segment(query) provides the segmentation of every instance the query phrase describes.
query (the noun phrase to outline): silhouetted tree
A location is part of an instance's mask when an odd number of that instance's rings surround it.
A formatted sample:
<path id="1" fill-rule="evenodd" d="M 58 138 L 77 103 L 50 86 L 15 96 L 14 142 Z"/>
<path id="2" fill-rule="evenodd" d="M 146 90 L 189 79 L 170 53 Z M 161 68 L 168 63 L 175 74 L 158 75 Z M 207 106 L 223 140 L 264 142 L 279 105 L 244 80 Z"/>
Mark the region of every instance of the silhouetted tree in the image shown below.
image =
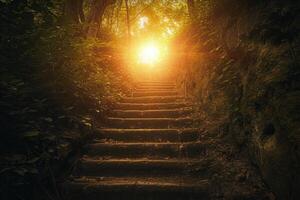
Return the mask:
<path id="1" fill-rule="evenodd" d="M 85 20 L 85 18 L 83 10 L 83 0 L 66 0 L 65 3 L 64 12 L 65 20 L 69 21 L 70 22 L 78 23 L 86 21 Z"/>
<path id="2" fill-rule="evenodd" d="M 100 0 L 93 0 L 91 3 L 91 9 L 87 19 L 87 21 L 89 25 L 87 31 L 87 36 L 91 37 L 95 37 L 98 35 L 99 29 L 100 29 L 103 15 L 107 7 L 117 2 L 115 1 L 117 0 L 104 0 L 106 1 Z"/>
<path id="3" fill-rule="evenodd" d="M 194 0 L 187 0 L 188 12 L 191 19 L 192 20 L 194 20 L 196 16 L 195 13 L 195 4 Z"/>

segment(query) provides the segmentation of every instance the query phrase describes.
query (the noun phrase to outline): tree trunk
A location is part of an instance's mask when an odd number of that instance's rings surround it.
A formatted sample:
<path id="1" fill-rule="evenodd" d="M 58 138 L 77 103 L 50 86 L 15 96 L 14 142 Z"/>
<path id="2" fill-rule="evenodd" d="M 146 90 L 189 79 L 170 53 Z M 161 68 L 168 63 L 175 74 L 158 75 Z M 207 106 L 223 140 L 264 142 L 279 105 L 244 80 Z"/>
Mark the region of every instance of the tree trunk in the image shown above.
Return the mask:
<path id="1" fill-rule="evenodd" d="M 128 0 L 125 0 L 126 12 L 127 29 L 127 34 L 129 40 L 131 36 L 131 31 L 130 16 L 129 4 Z"/>
<path id="2" fill-rule="evenodd" d="M 77 7 L 79 15 L 79 18 L 82 23 L 85 22 L 85 17 L 83 9 L 83 6 L 84 0 L 78 0 L 78 6 Z"/>
<path id="3" fill-rule="evenodd" d="M 195 4 L 194 0 L 187 0 L 188 12 L 191 20 L 193 21 L 194 20 L 196 16 L 195 9 Z"/>
<path id="4" fill-rule="evenodd" d="M 83 0 L 67 0 L 65 1 L 64 14 L 65 20 L 68 22 L 75 23 L 79 23 L 84 22 L 84 18 L 83 5 Z"/>
<path id="5" fill-rule="evenodd" d="M 102 19 L 104 13 L 106 8 L 110 5 L 114 4 L 117 1 L 115 0 L 93 0 L 91 4 L 91 9 L 90 14 L 88 20 L 89 25 L 88 28 L 87 32 L 87 36 L 91 37 L 95 37 L 97 36 L 101 25 Z"/>

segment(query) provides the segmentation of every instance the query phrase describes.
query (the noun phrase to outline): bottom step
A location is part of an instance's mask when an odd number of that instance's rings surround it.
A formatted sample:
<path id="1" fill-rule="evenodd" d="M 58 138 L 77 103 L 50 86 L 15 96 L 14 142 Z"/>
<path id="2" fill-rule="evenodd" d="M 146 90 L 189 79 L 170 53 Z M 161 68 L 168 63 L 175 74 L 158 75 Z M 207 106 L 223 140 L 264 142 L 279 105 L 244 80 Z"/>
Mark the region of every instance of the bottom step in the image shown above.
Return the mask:
<path id="1" fill-rule="evenodd" d="M 162 199 L 189 200 L 198 199 L 196 200 L 209 199 L 208 192 L 209 185 L 207 180 L 201 180 L 190 178 L 180 178 L 182 177 L 174 178 L 111 178 L 107 177 L 99 178 L 91 178 L 85 177 L 83 178 L 75 179 L 64 184 L 65 194 L 68 200 L 80 200 L 84 199 L 93 200 L 99 199 L 106 200 L 148 200 L 153 199 L 158 200 Z"/>

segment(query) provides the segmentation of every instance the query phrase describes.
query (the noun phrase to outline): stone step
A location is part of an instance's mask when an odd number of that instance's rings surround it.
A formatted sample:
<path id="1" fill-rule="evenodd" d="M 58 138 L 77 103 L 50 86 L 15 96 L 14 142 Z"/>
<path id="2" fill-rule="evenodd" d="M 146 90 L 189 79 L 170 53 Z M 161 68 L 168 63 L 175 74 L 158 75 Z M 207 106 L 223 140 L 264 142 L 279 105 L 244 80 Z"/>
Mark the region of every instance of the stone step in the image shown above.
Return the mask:
<path id="1" fill-rule="evenodd" d="M 100 129 L 96 130 L 96 138 L 100 139 L 111 140 L 119 142 L 175 142 L 183 142 L 196 141 L 199 137 L 200 132 L 196 129 Z"/>
<path id="2" fill-rule="evenodd" d="M 140 97 L 155 96 L 176 96 L 179 94 L 175 91 L 171 91 L 172 90 L 168 91 L 134 91 L 132 95 L 134 97 Z"/>
<path id="3" fill-rule="evenodd" d="M 135 85 L 140 86 L 171 86 L 175 87 L 175 84 L 171 82 L 158 82 L 154 81 L 152 82 L 139 82 Z"/>
<path id="4" fill-rule="evenodd" d="M 183 102 L 184 100 L 185 99 L 181 96 L 145 96 L 143 97 L 123 97 L 120 101 L 120 103 L 166 103 Z"/>
<path id="5" fill-rule="evenodd" d="M 209 147 L 209 145 L 198 142 L 174 143 L 170 143 L 166 142 L 166 143 L 161 142 L 157 143 L 149 143 L 142 142 L 138 143 L 98 143 L 90 144 L 86 146 L 86 152 L 91 156 L 97 156 L 109 158 L 160 158 L 158 159 L 165 158 L 178 158 L 182 157 L 191 158 L 199 156 L 204 155 Z"/>
<path id="6" fill-rule="evenodd" d="M 186 108 L 182 109 L 172 109 L 148 110 L 114 110 L 110 115 L 111 117 L 124 118 L 143 118 L 169 117 L 183 117 L 188 115 L 191 114 L 192 110 L 191 108 Z"/>
<path id="7" fill-rule="evenodd" d="M 117 103 L 115 106 L 116 109 L 129 110 L 149 110 L 166 109 L 174 109 L 187 107 L 191 106 L 188 103 L 184 102 L 174 102 L 170 103 Z"/>
<path id="8" fill-rule="evenodd" d="M 133 90 L 133 92 L 144 93 L 148 92 L 153 93 L 157 93 L 155 92 L 160 93 L 162 93 L 167 92 L 165 93 L 172 92 L 172 93 L 179 92 L 177 90 L 173 89 L 159 89 L 151 88 L 147 88 L 141 89 L 137 88 Z M 155 96 L 154 94 L 153 96 Z M 166 96 L 168 96 L 167 94 Z"/>
<path id="9" fill-rule="evenodd" d="M 75 170 L 73 174 L 76 176 L 93 176 L 128 177 L 152 177 L 163 176 L 194 175 L 192 169 L 202 169 L 202 174 L 208 174 L 207 170 L 207 165 L 206 160 L 177 159 L 161 159 L 157 160 L 149 159 L 114 159 L 102 160 L 96 157 L 85 157 L 78 162 Z"/>
<path id="10" fill-rule="evenodd" d="M 80 200 L 84 199 L 91 200 L 99 200 L 99 198 L 106 200 L 164 200 L 168 199 L 177 200 L 204 200 L 209 199 L 209 181 L 207 180 L 186 177 L 176 177 L 168 178 L 170 177 L 150 178 L 123 178 L 101 177 L 97 178 L 85 177 L 74 179 L 64 183 L 63 188 L 64 194 L 69 198 L 65 200 Z"/>
<path id="11" fill-rule="evenodd" d="M 121 128 L 172 128 L 176 127 L 182 128 L 187 127 L 191 127 L 193 123 L 193 119 L 189 117 L 181 118 L 113 118 L 111 117 L 106 119 L 106 123 L 108 127 Z"/>
<path id="12" fill-rule="evenodd" d="M 135 89 L 138 90 L 146 90 L 144 91 L 153 90 L 174 90 L 177 88 L 174 86 L 160 86 L 156 85 L 152 86 L 147 85 L 149 86 L 136 86 Z"/>

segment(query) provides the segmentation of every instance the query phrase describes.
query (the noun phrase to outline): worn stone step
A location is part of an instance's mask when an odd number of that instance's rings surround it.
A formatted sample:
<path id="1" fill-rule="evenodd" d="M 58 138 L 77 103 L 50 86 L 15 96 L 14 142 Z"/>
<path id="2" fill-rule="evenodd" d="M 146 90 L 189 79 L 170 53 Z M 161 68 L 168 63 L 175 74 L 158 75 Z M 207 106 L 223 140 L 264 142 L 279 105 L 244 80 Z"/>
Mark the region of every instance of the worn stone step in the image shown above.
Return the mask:
<path id="1" fill-rule="evenodd" d="M 97 200 L 100 198 L 104 200 L 164 200 L 168 199 L 177 200 L 205 200 L 209 199 L 209 181 L 207 180 L 185 177 L 176 177 L 168 178 L 170 177 L 150 178 L 123 178 L 101 177 L 97 178 L 85 177 L 69 180 L 63 186 L 63 193 L 68 197 L 67 200 L 80 200 L 84 199 L 91 200 Z"/>
<path id="2" fill-rule="evenodd" d="M 173 102 L 171 103 L 118 103 L 115 105 L 115 109 L 130 110 L 148 110 L 165 109 L 174 109 L 187 107 L 191 106 L 186 102 Z"/>
<path id="3" fill-rule="evenodd" d="M 139 82 L 135 85 L 142 86 L 177 86 L 172 82 L 159 82 L 153 81 L 151 82 Z"/>
<path id="4" fill-rule="evenodd" d="M 200 132 L 196 129 L 100 129 L 96 130 L 96 138 L 100 139 L 111 140 L 121 142 L 168 142 L 166 141 L 175 142 L 183 142 L 196 141 L 199 137 Z"/>
<path id="5" fill-rule="evenodd" d="M 140 118 L 145 117 L 143 118 L 168 117 L 183 117 L 188 115 L 191 114 L 192 110 L 191 108 L 184 108 L 180 109 L 169 109 L 151 110 L 114 110 L 110 115 L 111 117 L 124 118 Z"/>
<path id="6" fill-rule="evenodd" d="M 157 160 L 151 159 L 114 159 L 102 160 L 96 157 L 85 157 L 79 161 L 73 175 L 80 176 L 108 176 L 115 177 L 113 176 L 122 177 L 122 176 L 127 177 L 133 176 L 136 177 L 141 176 L 145 177 L 162 176 L 188 175 L 193 173 L 192 169 L 199 168 L 203 169 L 207 167 L 206 160 L 177 159 L 161 159 Z M 202 174 L 207 174 L 206 172 Z"/>
<path id="7" fill-rule="evenodd" d="M 185 99 L 181 96 L 145 96 L 143 97 L 123 97 L 120 101 L 120 103 L 166 103 L 183 102 L 184 100 Z"/>
<path id="8" fill-rule="evenodd" d="M 166 93 L 172 92 L 173 93 L 178 93 L 178 91 L 174 89 L 163 89 L 147 88 L 142 89 L 136 88 L 138 89 L 134 89 L 133 92 L 142 93 Z M 157 95 L 153 95 L 151 96 L 155 96 Z M 165 95 L 168 96 L 170 95 Z"/>
<path id="9" fill-rule="evenodd" d="M 138 90 L 146 90 L 144 91 L 153 90 L 174 90 L 177 88 L 174 86 L 161 86 L 157 85 L 151 86 L 147 85 L 149 86 L 136 86 L 135 89 Z"/>
<path id="10" fill-rule="evenodd" d="M 109 117 L 111 118 L 107 118 L 106 123 L 108 127 L 121 128 L 170 128 L 177 127 L 181 128 L 186 127 L 191 127 L 193 123 L 193 119 L 189 117 L 181 118 L 115 118 Z"/>
<path id="11" fill-rule="evenodd" d="M 165 143 L 161 142 L 155 143 L 147 143 L 143 142 L 137 143 L 113 143 L 98 143 L 90 144 L 86 146 L 86 153 L 91 156 L 97 156 L 111 158 L 170 158 L 189 157 L 191 158 L 203 155 L 206 151 L 209 146 L 200 142 L 173 143 Z"/>
<path id="12" fill-rule="evenodd" d="M 133 97 L 140 97 L 155 96 L 176 96 L 179 94 L 175 91 L 142 91 L 144 92 L 138 91 L 134 91 L 132 94 Z"/>

